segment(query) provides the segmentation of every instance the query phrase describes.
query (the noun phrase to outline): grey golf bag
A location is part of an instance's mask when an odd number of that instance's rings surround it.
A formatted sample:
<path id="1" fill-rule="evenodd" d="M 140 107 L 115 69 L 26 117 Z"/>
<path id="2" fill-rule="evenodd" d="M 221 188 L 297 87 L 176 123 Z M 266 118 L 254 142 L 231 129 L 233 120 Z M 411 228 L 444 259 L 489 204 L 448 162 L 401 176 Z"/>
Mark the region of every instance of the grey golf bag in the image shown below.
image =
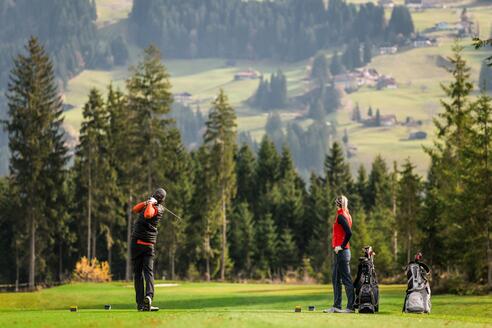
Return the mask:
<path id="1" fill-rule="evenodd" d="M 422 256 L 419 252 L 413 261 L 408 264 L 406 271 L 408 281 L 406 295 L 403 307 L 403 312 L 412 313 L 431 313 L 431 292 L 428 277 L 430 270 L 428 266 L 421 261 Z"/>

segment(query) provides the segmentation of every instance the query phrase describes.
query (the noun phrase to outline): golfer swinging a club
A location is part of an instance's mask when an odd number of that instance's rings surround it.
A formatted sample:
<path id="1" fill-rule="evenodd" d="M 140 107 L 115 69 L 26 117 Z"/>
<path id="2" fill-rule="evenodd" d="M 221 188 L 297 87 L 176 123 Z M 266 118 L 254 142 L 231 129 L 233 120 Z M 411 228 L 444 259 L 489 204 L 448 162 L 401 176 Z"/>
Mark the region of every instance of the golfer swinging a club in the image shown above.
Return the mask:
<path id="1" fill-rule="evenodd" d="M 335 257 L 333 265 L 333 274 L 332 278 L 334 294 L 334 302 L 333 307 L 323 311 L 326 313 L 354 313 L 354 288 L 350 272 L 350 263 L 351 255 L 349 241 L 351 237 L 352 233 L 351 229 L 352 225 L 352 219 L 348 209 L 348 201 L 346 197 L 341 194 L 336 200 L 337 214 L 333 225 L 332 242 L 332 247 L 335 253 Z M 342 311 L 342 282 L 345 287 L 347 298 L 347 308 Z"/>
<path id="2" fill-rule="evenodd" d="M 148 200 L 137 204 L 132 209 L 133 213 L 138 213 L 138 218 L 133 226 L 131 246 L 132 259 L 134 272 L 134 282 L 136 297 L 137 309 L 140 311 L 158 311 L 160 308 L 152 306 L 152 302 L 154 294 L 154 277 L 153 268 L 155 251 L 154 248 L 157 237 L 157 226 L 163 215 L 165 209 L 163 203 L 166 197 L 166 191 L 159 187 Z M 144 278 L 145 280 L 145 290 L 144 287 Z"/>

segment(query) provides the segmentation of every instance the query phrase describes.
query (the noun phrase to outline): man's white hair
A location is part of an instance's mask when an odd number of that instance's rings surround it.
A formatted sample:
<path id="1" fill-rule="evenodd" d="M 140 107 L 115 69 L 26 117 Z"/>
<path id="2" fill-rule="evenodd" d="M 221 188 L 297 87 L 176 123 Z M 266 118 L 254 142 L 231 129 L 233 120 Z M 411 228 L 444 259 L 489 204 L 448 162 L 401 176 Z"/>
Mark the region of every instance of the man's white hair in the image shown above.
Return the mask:
<path id="1" fill-rule="evenodd" d="M 338 208 L 347 209 L 348 207 L 348 198 L 343 195 L 341 195 L 337 197 L 335 201 L 336 205 Z"/>

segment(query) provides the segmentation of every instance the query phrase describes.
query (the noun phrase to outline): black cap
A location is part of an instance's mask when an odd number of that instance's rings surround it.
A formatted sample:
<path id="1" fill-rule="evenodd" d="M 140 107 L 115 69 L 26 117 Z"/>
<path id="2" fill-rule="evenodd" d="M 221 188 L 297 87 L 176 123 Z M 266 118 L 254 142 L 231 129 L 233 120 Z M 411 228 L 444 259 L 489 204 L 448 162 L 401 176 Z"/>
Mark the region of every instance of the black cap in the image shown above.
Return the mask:
<path id="1" fill-rule="evenodd" d="M 165 199 L 167 194 L 166 192 L 163 188 L 159 188 L 153 193 L 152 197 L 154 197 L 160 205 Z"/>

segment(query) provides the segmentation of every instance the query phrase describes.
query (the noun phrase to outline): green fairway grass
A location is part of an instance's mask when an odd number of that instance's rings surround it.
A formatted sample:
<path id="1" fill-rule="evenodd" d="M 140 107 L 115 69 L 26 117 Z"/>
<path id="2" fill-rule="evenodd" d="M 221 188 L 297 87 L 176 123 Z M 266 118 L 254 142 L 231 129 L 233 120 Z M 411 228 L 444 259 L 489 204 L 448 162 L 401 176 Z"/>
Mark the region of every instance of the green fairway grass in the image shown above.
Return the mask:
<path id="1" fill-rule="evenodd" d="M 0 294 L 0 327 L 155 327 L 159 326 L 174 327 L 321 327 L 485 327 L 492 326 L 492 296 L 458 296 L 446 295 L 432 297 L 433 311 L 431 315 L 418 315 L 402 314 L 401 310 L 404 294 L 404 286 L 381 286 L 380 313 L 375 315 L 343 314 L 324 314 L 321 310 L 331 305 L 332 299 L 331 287 L 324 285 L 231 284 L 227 283 L 180 283 L 173 287 L 157 287 L 154 304 L 161 307 L 161 311 L 156 313 L 140 313 L 135 310 L 133 286 L 128 283 L 119 282 L 102 284 L 72 284 L 33 293 L 8 293 Z M 302 305 L 302 313 L 293 313 L 295 305 Z M 68 308 L 77 304 L 79 311 L 72 314 Z M 316 306 L 316 312 L 307 312 L 308 305 Z M 104 310 L 104 304 L 112 304 L 112 310 L 108 311 Z"/>

